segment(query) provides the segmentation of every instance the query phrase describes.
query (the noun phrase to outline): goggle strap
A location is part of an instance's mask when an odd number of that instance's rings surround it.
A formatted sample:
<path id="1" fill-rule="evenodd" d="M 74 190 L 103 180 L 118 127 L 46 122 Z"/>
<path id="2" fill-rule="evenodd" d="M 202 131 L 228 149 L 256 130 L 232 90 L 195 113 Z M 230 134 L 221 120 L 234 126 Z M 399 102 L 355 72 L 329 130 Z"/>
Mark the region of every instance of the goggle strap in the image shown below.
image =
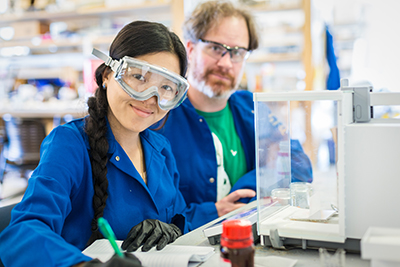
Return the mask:
<path id="1" fill-rule="evenodd" d="M 99 49 L 93 48 L 92 53 L 95 56 L 104 61 L 106 66 L 110 66 L 113 71 L 115 71 L 119 64 L 119 62 L 114 60 L 110 57 L 98 50 Z"/>

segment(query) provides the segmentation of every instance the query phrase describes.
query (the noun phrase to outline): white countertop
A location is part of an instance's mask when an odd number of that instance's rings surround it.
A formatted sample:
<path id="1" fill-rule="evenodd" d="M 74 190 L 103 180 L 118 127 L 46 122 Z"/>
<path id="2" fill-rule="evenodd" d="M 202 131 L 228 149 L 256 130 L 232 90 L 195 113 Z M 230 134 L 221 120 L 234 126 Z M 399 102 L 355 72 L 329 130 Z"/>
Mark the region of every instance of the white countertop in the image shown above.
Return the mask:
<path id="1" fill-rule="evenodd" d="M 282 264 L 278 266 L 290 266 L 283 260 L 286 259 L 297 260 L 295 267 L 321 267 L 320 259 L 318 250 L 310 249 L 302 250 L 304 249 L 299 248 L 287 250 L 280 250 L 269 247 L 264 247 L 259 244 L 255 245 L 255 260 L 256 266 L 267 266 L 268 259 L 273 258 L 269 256 L 273 256 L 278 257 L 282 259 Z M 220 245 L 210 245 L 207 238 L 203 235 L 203 229 L 215 223 L 214 221 L 200 227 L 177 239 L 173 244 L 180 245 L 188 245 L 211 246 L 215 248 L 215 254 L 207 261 L 201 264 L 200 267 L 223 266 L 231 266 L 228 264 L 222 263 L 220 258 L 219 251 Z M 370 261 L 361 259 L 360 253 L 346 253 L 345 257 L 346 259 L 346 266 L 357 267 L 370 267 Z M 229 217 L 232 214 L 227 214 L 222 217 Z"/>

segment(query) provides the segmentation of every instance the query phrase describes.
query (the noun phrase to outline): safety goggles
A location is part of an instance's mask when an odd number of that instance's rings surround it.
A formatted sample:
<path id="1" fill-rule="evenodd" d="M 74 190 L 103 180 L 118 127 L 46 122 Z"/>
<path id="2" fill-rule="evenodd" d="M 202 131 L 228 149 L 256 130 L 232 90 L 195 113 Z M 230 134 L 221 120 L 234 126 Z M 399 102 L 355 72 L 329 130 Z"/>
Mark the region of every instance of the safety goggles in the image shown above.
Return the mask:
<path id="1" fill-rule="evenodd" d="M 156 66 L 140 60 L 125 55 L 121 60 L 114 60 L 97 49 L 93 49 L 92 54 L 97 57 L 105 61 L 105 65 L 110 66 L 114 73 L 114 78 L 128 95 L 137 100 L 142 101 L 149 99 L 153 96 L 157 96 L 159 107 L 164 110 L 169 110 L 177 107 L 184 101 L 189 85 L 185 78 L 162 67 Z"/>
<path id="2" fill-rule="evenodd" d="M 204 44 L 203 51 L 207 54 L 215 59 L 220 60 L 225 54 L 229 53 L 231 60 L 231 62 L 236 63 L 242 62 L 246 60 L 249 56 L 251 52 L 247 49 L 243 47 L 237 47 L 239 46 L 231 47 L 217 42 L 200 39 L 198 40 Z"/>

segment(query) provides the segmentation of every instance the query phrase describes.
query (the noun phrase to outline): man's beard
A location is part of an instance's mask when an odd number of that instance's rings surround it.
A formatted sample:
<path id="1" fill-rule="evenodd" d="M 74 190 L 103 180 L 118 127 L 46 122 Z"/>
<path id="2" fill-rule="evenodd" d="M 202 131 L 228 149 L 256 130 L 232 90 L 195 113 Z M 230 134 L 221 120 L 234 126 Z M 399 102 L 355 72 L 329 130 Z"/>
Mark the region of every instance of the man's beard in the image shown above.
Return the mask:
<path id="1" fill-rule="evenodd" d="M 238 82 L 236 86 L 234 83 L 235 82 L 233 77 L 222 74 L 217 71 L 218 75 L 224 76 L 229 78 L 230 84 L 228 85 L 222 81 L 214 82 L 212 86 L 209 83 L 209 75 L 216 71 L 207 70 L 203 75 L 197 75 L 196 68 L 194 68 L 195 71 L 190 71 L 188 79 L 192 87 L 205 95 L 210 98 L 219 99 L 228 99 L 236 89 L 238 86 Z"/>

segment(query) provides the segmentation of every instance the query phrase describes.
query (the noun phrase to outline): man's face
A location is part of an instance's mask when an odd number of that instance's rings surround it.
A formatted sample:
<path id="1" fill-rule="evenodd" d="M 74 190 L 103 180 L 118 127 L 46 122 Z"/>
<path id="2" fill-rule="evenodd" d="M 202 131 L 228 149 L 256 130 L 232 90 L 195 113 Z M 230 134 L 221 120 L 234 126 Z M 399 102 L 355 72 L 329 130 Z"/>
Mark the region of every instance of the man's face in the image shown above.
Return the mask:
<path id="1" fill-rule="evenodd" d="M 245 61 L 233 62 L 229 52 L 219 58 L 210 55 L 209 49 L 214 48 L 210 43 L 202 42 L 201 41 L 195 44 L 189 41 L 187 45 L 189 60 L 189 67 L 188 78 L 191 88 L 195 89 L 205 94 L 210 98 L 229 98 L 233 90 L 237 88 L 242 77 Z M 249 40 L 249 35 L 246 23 L 244 19 L 240 17 L 228 17 L 222 19 L 218 25 L 210 29 L 202 39 L 206 41 L 215 42 L 231 47 L 239 47 L 248 48 Z M 217 44 L 215 48 L 218 48 Z"/>

